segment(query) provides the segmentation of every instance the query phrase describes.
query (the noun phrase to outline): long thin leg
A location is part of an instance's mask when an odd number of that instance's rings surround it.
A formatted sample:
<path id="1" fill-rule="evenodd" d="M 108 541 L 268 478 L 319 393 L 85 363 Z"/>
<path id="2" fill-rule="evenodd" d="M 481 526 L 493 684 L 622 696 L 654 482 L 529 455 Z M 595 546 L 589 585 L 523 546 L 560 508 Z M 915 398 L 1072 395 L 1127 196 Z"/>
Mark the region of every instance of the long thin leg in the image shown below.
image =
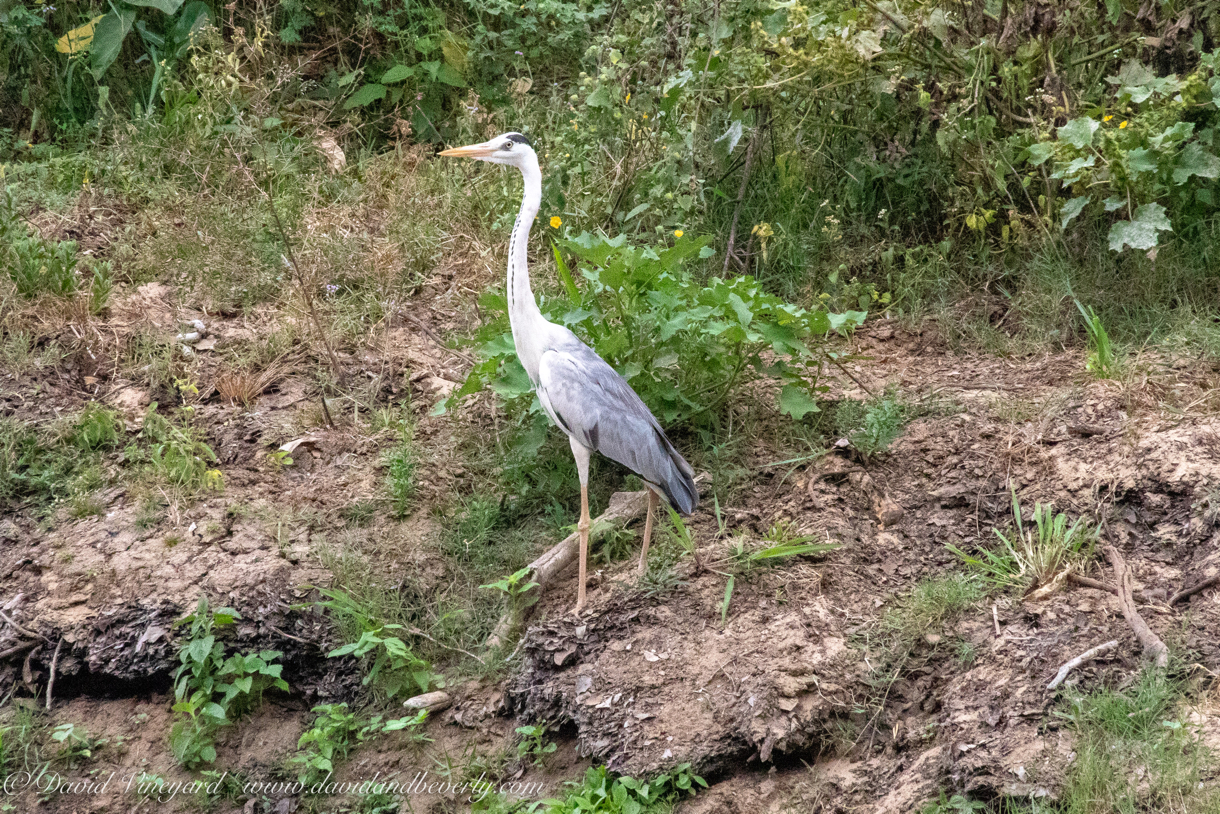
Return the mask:
<path id="1" fill-rule="evenodd" d="M 659 501 L 656 492 L 649 488 L 648 491 L 648 504 L 643 541 L 638 570 L 639 576 L 644 576 L 647 571 L 647 556 L 653 524 L 653 518 Z"/>
<path id="2" fill-rule="evenodd" d="M 570 437 L 570 443 L 577 466 L 581 489 L 581 513 L 577 528 L 579 533 L 579 574 L 578 595 L 575 612 L 580 612 L 585 604 L 586 591 L 588 536 L 591 523 L 589 514 L 587 486 L 591 451 L 580 444 L 574 439 Z"/>
<path id="3" fill-rule="evenodd" d="M 587 484 L 581 483 L 581 515 L 578 524 L 578 530 L 580 537 L 579 560 L 579 576 L 578 597 L 575 611 L 579 613 L 584 606 L 586 594 L 587 563 L 588 536 L 591 523 L 589 515 L 588 505 Z"/>

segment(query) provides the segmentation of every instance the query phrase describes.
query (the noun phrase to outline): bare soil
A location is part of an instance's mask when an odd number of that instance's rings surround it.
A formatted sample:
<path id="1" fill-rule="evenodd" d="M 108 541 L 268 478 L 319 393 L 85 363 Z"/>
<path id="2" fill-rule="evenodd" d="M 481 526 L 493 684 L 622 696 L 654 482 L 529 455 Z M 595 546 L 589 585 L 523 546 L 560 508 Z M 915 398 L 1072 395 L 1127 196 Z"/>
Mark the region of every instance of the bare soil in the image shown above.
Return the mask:
<path id="1" fill-rule="evenodd" d="M 1057 697 L 1045 688 L 1063 661 L 1114 637 L 1120 647 L 1075 671 L 1069 681 L 1083 687 L 1120 683 L 1140 668 L 1141 650 L 1110 593 L 1069 584 L 1042 600 L 987 599 L 920 642 L 893 684 L 881 682 L 876 622 L 920 581 L 961 568 L 946 543 L 969 549 L 1010 523 L 1011 487 L 1026 507 L 1040 501 L 1098 519 L 1133 571 L 1141 614 L 1193 671 L 1220 671 L 1220 591 L 1213 587 L 1170 607 L 1170 595 L 1220 570 L 1220 418 L 1207 411 L 1220 374 L 1193 360 L 1142 354 L 1122 382 L 1093 381 L 1078 350 L 1024 360 L 950 352 L 930 325 L 911 327 L 880 318 L 844 342 L 861 357 L 834 379 L 830 399 L 863 398 L 892 384 L 927 407 L 885 454 L 867 462 L 841 451 L 797 466 L 769 466 L 794 454 L 762 442 L 750 453 L 751 483 L 722 513 L 729 531 L 758 538 L 779 520 L 842 546 L 825 557 L 786 563 L 739 578 L 722 624 L 727 548 L 708 500 L 690 522 L 702 561 L 678 560 L 676 587 L 650 595 L 635 584 L 633 559 L 594 573 L 588 611 L 574 617 L 571 579 L 545 594 L 508 675 L 453 686 L 455 704 L 428 725 L 434 743 L 418 747 L 387 737 L 358 751 L 338 778 L 412 773 L 500 754 L 508 779 L 543 783 L 546 796 L 594 762 L 637 776 L 690 762 L 713 786 L 681 808 L 687 812 L 906 812 L 946 788 L 980 795 L 1054 796 L 1072 752 L 1071 736 L 1051 713 Z M 77 723 L 112 742 L 88 768 L 188 779 L 168 754 L 169 684 L 182 634 L 171 626 L 204 594 L 244 615 L 230 643 L 238 650 L 281 649 L 292 694 L 273 698 L 257 716 L 225 731 L 218 767 L 262 778 L 285 764 L 316 703 L 359 698 L 361 677 L 354 662 L 324 657 L 339 641 L 325 617 L 296 607 L 332 581 L 317 552 L 338 541 L 377 558 L 388 583 L 405 574 L 422 583 L 443 578 L 431 503 L 470 485 L 453 452 L 453 417 L 429 417 L 429 407 L 463 378 L 465 361 L 430 337 L 472 321 L 473 299 L 450 269 L 432 279 L 384 327 L 383 342 L 340 356 L 348 376 L 372 382 L 383 400 L 409 393 L 419 418 L 417 442 L 433 454 L 423 484 L 425 508 L 402 523 L 381 517 L 353 534 L 338 517 L 343 507 L 378 494 L 385 475 L 377 463 L 390 435 L 369 435 L 368 417 L 343 415 L 333 428 L 323 422 L 313 381 L 290 364 L 248 410 L 225 403 L 213 386 L 223 367 L 215 351 L 200 350 L 190 364 L 201 391 L 195 412 L 222 464 L 224 493 L 172 506 L 168 516 L 150 525 L 122 486 L 103 493 L 103 516 L 44 520 L 25 510 L 0 520 L 0 606 L 20 593 L 13 620 L 46 639 L 0 661 L 0 693 L 43 703 L 55 645 L 62 640 L 50 721 Z M 169 344 L 185 320 L 204 319 L 219 349 L 266 331 L 274 316 L 225 316 L 198 294 L 153 282 L 121 290 L 107 315 L 84 324 L 65 322 L 56 340 L 70 350 L 58 368 L 1 374 L 0 414 L 43 423 L 98 399 L 123 411 L 132 432 L 148 404 L 167 397 L 123 376 L 118 361 L 129 338 L 143 332 Z M 102 795 L 52 797 L 38 811 L 180 811 L 196 805 L 184 797 L 158 802 L 119 788 Z M 561 749 L 539 768 L 513 760 L 513 727 L 540 720 L 556 725 Z M 411 795 L 403 811 L 465 811 L 461 794 Z M 293 811 L 292 797 L 224 802 L 235 811 Z M 291 467 L 275 467 L 266 453 L 302 437 Z M 1220 718 L 1215 705 L 1195 712 L 1212 741 L 1220 744 Z M 101 253 L 108 244 L 90 218 L 76 229 Z M 0 653 L 25 639 L 8 625 L 0 629 Z M 18 810 L 35 810 L 35 793 L 16 796 Z M 1099 557 L 1092 578 L 1109 579 Z"/>

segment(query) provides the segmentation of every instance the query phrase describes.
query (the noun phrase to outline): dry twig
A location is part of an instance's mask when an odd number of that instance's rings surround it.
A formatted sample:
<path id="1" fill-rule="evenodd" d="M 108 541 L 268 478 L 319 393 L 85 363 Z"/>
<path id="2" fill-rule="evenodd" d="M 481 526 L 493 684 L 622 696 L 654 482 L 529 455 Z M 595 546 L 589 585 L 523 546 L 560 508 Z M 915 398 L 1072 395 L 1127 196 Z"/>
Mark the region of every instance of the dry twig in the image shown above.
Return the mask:
<path id="1" fill-rule="evenodd" d="M 1090 660 L 1117 647 L 1119 641 L 1115 639 L 1097 646 L 1079 655 L 1062 665 L 1055 677 L 1047 687 L 1048 691 L 1053 690 L 1063 683 L 1070 671 Z"/>
<path id="2" fill-rule="evenodd" d="M 1205 579 L 1191 587 L 1180 590 L 1171 597 L 1167 603 L 1171 606 L 1200 592 L 1220 583 L 1220 572 L 1215 575 Z"/>
<path id="3" fill-rule="evenodd" d="M 49 669 L 49 673 L 46 696 L 46 709 L 49 711 L 52 705 L 52 695 L 56 674 L 57 665 L 60 652 L 63 642 L 62 636 L 57 643 Z"/>

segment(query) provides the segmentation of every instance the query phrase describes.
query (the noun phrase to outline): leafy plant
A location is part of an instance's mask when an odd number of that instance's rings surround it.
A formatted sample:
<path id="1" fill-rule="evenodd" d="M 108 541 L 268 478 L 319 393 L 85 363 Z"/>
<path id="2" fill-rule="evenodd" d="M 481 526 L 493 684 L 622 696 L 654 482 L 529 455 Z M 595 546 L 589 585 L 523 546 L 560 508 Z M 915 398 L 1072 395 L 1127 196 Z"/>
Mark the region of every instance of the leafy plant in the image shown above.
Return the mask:
<path id="1" fill-rule="evenodd" d="M 890 444 L 900 436 L 907 420 L 906 411 L 896 396 L 892 393 L 863 404 L 849 400 L 840 403 L 835 415 L 837 430 L 847 437 L 854 448 L 868 460 L 888 450 Z"/>
<path id="2" fill-rule="evenodd" d="M 1079 517 L 1069 526 L 1066 513 L 1055 514 L 1051 505 L 1036 503 L 1033 515 L 1033 527 L 1027 527 L 1023 522 L 1019 500 L 1014 490 L 1011 498 L 1015 530 L 1009 536 L 993 528 L 1002 547 L 997 551 L 980 548 L 977 555 L 970 555 L 950 543 L 947 548 L 999 590 L 1019 589 L 1025 594 L 1046 595 L 1060 585 L 1072 571 L 1079 568 L 1091 553 L 1099 530 L 1091 527 L 1085 518 Z"/>
<path id="3" fill-rule="evenodd" d="M 795 306 L 767 293 L 753 278 L 713 279 L 704 287 L 684 267 L 691 258 L 711 256 L 706 239 L 678 238 L 672 246 L 656 248 L 630 246 L 624 235 L 611 239 L 585 234 L 562 244 L 580 260 L 585 285 L 583 294 L 568 274 L 565 279 L 566 299 L 546 299 L 541 306 L 550 319 L 573 328 L 630 383 L 664 424 L 712 422 L 718 409 L 740 386 L 765 375 L 781 381 L 778 408 L 797 420 L 818 409 L 815 400 L 823 367 L 838 357 L 821 343 L 832 330 L 848 330 L 864 321 L 864 312 L 832 313 Z M 486 294 L 480 306 L 494 317 L 479 332 L 481 362 L 473 368 L 465 383 L 442 407 L 489 386 L 515 411 L 530 410 L 541 423 L 546 417 L 533 401 L 530 383 L 516 356 L 508 324 L 506 299 L 498 294 Z"/>
<path id="4" fill-rule="evenodd" d="M 95 753 L 110 742 L 105 738 L 91 738 L 84 727 L 70 723 L 65 723 L 54 728 L 51 735 L 52 740 L 62 745 L 58 757 L 69 764 L 74 764 L 80 760 L 92 759 Z"/>
<path id="5" fill-rule="evenodd" d="M 822 554 L 840 548 L 840 543 L 812 543 L 808 541 L 817 539 L 817 535 L 797 535 L 790 521 L 780 521 L 772 525 L 765 539 L 775 544 L 762 548 L 748 548 L 746 538 L 740 535 L 730 545 L 730 555 L 727 561 L 728 573 L 720 571 L 728 577 L 725 592 L 720 604 L 721 624 L 725 626 L 738 575 L 747 578 L 758 566 L 773 566 L 788 558 Z"/>
<path id="6" fill-rule="evenodd" d="M 289 762 L 300 767 L 299 781 L 307 786 L 311 786 L 323 780 L 335 770 L 337 764 L 346 758 L 353 747 L 381 733 L 418 729 L 428 717 L 424 709 L 414 715 L 383 722 L 380 714 L 365 720 L 349 710 L 347 703 L 315 706 L 312 710 L 317 716 L 312 727 L 304 732 L 297 743 L 298 753 L 291 757 Z M 429 740 L 421 734 L 415 734 L 414 740 Z"/>
<path id="7" fill-rule="evenodd" d="M 190 421 L 191 413 L 186 414 L 187 421 L 180 424 L 172 423 L 157 412 L 158 405 L 154 401 L 146 412 L 140 437 L 149 442 L 146 457 L 147 466 L 154 476 L 173 486 L 193 491 L 197 490 L 220 491 L 223 487 L 223 477 L 219 470 L 213 467 L 220 462 L 214 452 L 201 438 L 201 434 Z"/>
<path id="8" fill-rule="evenodd" d="M 9 249 L 13 259 L 7 270 L 21 297 L 32 298 L 44 294 L 63 297 L 73 295 L 79 286 L 76 275 L 77 255 L 77 244 L 71 241 L 50 243 L 39 238 L 25 235 L 13 241 Z"/>
<path id="9" fill-rule="evenodd" d="M 328 659 L 350 655 L 365 661 L 366 670 L 362 683 L 366 686 L 372 684 L 378 687 L 390 698 L 427 692 L 445 685 L 444 676 L 432 672 L 431 664 L 414 653 L 411 647 L 400 638 L 386 633 L 407 629 L 403 624 L 384 623 L 374 619 L 343 590 L 318 588 L 319 592 L 327 599 L 315 603 L 319 607 L 343 615 L 359 627 L 359 639 L 330 651 Z"/>
<path id="10" fill-rule="evenodd" d="M 532 592 L 539 584 L 529 579 L 530 569 L 526 567 L 491 583 L 478 586 L 483 589 L 498 590 L 506 594 L 510 603 L 520 607 L 529 607 L 538 601 L 538 595 Z"/>
<path id="11" fill-rule="evenodd" d="M 517 746 L 518 758 L 529 758 L 535 766 L 541 765 L 547 756 L 554 753 L 557 749 L 557 744 L 552 741 L 547 741 L 548 724 L 544 721 L 536 725 L 529 725 L 518 727 L 514 731 L 523 737 Z"/>
<path id="12" fill-rule="evenodd" d="M 529 806 L 527 810 L 541 814 L 627 814 L 637 814 L 654 806 L 670 804 L 695 794 L 698 787 L 707 788 L 707 782 L 690 771 L 690 764 L 680 764 L 668 772 L 646 782 L 629 777 L 612 777 L 603 765 L 589 768 L 582 783 L 568 782 L 569 790 L 565 797 L 542 800 Z"/>
<path id="13" fill-rule="evenodd" d="M 418 456 L 412 443 L 412 437 L 409 429 L 404 423 L 400 428 L 398 444 L 386 454 L 384 459 L 387 470 L 387 484 L 391 498 L 391 505 L 396 516 L 404 517 L 408 512 L 417 489 Z"/>
<path id="14" fill-rule="evenodd" d="M 1073 300 L 1084 321 L 1090 348 L 1086 368 L 1096 376 L 1104 379 L 1113 378 L 1117 371 L 1118 365 L 1117 358 L 1107 332 L 1101 319 L 1090 305 L 1087 309 L 1077 300 Z"/>
<path id="15" fill-rule="evenodd" d="M 189 638 L 179 650 L 180 667 L 173 674 L 175 701 L 173 712 L 187 716 L 176 721 L 170 729 L 170 746 L 177 760 L 189 768 L 216 761 L 216 752 L 213 742 L 215 732 L 250 711 L 259 704 L 264 693 L 270 689 L 289 690 L 282 676 L 282 665 L 272 663 L 282 655 L 279 651 L 265 650 L 257 654 L 234 654 L 226 658 L 224 645 L 217 639 L 216 630 L 233 624 L 241 616 L 231 608 L 211 609 L 206 597 L 201 595 L 195 612 L 177 621 L 175 627 L 190 624 Z"/>

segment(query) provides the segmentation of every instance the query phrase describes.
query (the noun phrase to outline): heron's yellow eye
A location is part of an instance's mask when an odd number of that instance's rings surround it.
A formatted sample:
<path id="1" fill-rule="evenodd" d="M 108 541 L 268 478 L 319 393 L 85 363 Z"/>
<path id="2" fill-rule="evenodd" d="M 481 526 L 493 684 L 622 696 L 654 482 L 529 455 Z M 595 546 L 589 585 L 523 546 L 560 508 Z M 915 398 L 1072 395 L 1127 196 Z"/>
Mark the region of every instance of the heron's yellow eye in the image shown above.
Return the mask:
<path id="1" fill-rule="evenodd" d="M 513 141 L 510 141 L 505 143 L 503 149 L 506 151 L 511 151 L 513 145 Z"/>

